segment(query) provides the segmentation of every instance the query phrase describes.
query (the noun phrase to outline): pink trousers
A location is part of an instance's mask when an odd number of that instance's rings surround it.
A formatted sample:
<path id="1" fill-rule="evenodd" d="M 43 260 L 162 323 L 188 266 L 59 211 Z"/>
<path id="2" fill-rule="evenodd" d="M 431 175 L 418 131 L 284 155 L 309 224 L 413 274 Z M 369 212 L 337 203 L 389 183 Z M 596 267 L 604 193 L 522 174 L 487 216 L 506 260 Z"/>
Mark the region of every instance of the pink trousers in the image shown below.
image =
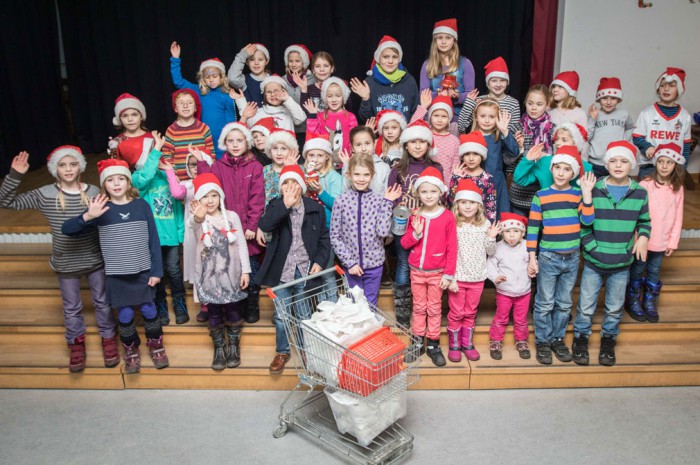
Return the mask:
<path id="1" fill-rule="evenodd" d="M 433 272 L 424 272 L 411 269 L 410 273 L 411 283 L 411 289 L 413 296 L 413 308 L 412 333 L 417 336 L 427 336 L 427 338 L 435 340 L 440 338 L 441 319 L 442 307 L 442 298 L 443 290 L 438 286 L 443 276 L 443 271 Z"/>
<path id="2" fill-rule="evenodd" d="M 489 331 L 490 339 L 496 341 L 503 341 L 511 309 L 513 313 L 514 326 L 513 333 L 516 341 L 527 341 L 529 336 L 528 323 L 528 313 L 531 293 L 518 297 L 512 297 L 497 293 L 496 296 L 496 312 Z"/>
<path id="3" fill-rule="evenodd" d="M 448 321 L 448 329 L 455 330 L 463 326 L 473 328 L 475 325 L 475 320 L 482 293 L 484 288 L 484 281 L 474 282 L 462 282 L 458 281 L 459 290 L 455 293 L 448 291 L 449 312 L 447 317 Z"/>

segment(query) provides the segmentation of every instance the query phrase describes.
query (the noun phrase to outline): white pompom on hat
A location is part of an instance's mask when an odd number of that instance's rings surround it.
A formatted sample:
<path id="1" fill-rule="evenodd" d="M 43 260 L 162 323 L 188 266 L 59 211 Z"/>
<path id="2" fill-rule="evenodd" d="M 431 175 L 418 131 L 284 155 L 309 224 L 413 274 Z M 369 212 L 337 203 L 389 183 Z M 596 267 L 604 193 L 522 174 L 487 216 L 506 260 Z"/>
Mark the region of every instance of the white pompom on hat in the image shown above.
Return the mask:
<path id="1" fill-rule="evenodd" d="M 684 92 L 685 88 L 684 82 L 685 82 L 686 73 L 683 69 L 672 67 L 668 67 L 657 79 L 655 87 L 657 91 L 662 82 L 669 82 L 674 81 L 677 83 L 678 93 L 679 98 Z"/>

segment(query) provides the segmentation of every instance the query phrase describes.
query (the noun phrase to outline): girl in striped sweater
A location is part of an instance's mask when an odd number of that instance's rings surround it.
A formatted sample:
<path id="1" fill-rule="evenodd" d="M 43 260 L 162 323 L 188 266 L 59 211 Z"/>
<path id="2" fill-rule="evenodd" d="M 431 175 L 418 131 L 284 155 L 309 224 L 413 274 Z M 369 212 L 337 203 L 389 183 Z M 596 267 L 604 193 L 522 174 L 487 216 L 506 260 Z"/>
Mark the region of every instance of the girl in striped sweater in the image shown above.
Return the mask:
<path id="1" fill-rule="evenodd" d="M 101 337 L 105 367 L 115 367 L 119 362 L 119 354 L 116 342 L 116 322 L 112 313 L 107 296 L 104 266 L 104 262 L 99 251 L 99 239 L 96 231 L 70 238 L 61 232 L 61 227 L 66 220 L 83 212 L 88 205 L 90 197 L 96 196 L 100 190 L 95 186 L 82 183 L 79 178 L 86 166 L 86 161 L 80 149 L 74 146 L 62 146 L 55 149 L 49 156 L 47 164 L 49 171 L 55 179 L 54 183 L 17 195 L 17 189 L 29 167 L 27 152 L 22 152 L 13 159 L 10 172 L 5 178 L 0 189 L 0 207 L 15 210 L 39 210 L 50 223 L 52 238 L 52 252 L 49 260 L 51 268 L 56 272 L 63 302 L 66 341 L 70 350 L 69 368 L 71 372 L 80 372 L 86 367 L 85 324 L 82 312 L 83 307 L 80 288 L 80 276 L 86 276 L 94 305 L 99 333 Z"/>

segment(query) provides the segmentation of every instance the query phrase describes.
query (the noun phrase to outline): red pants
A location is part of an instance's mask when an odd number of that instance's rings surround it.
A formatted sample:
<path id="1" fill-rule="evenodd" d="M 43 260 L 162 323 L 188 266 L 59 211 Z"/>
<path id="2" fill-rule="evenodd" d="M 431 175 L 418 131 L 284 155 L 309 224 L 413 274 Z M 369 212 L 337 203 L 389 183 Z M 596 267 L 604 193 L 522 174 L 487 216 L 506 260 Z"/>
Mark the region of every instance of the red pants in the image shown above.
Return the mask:
<path id="1" fill-rule="evenodd" d="M 447 317 L 448 321 L 448 329 L 455 330 L 463 326 L 471 328 L 475 327 L 475 320 L 482 293 L 484 288 L 485 281 L 473 282 L 458 282 L 459 289 L 457 293 L 448 292 L 449 313 Z"/>
<path id="2" fill-rule="evenodd" d="M 511 308 L 513 312 L 514 328 L 514 336 L 516 341 L 527 341 L 529 336 L 528 321 L 528 314 L 531 292 L 519 297 L 510 297 L 497 292 L 496 297 L 496 312 L 489 331 L 490 339 L 496 341 L 503 341 L 510 314 Z"/>
<path id="3" fill-rule="evenodd" d="M 443 290 L 438 286 L 443 276 L 443 271 L 431 272 L 424 272 L 411 269 L 410 273 L 411 285 L 411 289 L 413 296 L 413 308 L 412 333 L 417 336 L 427 336 L 428 339 L 436 340 L 440 338 L 441 319 L 442 309 L 442 298 Z"/>

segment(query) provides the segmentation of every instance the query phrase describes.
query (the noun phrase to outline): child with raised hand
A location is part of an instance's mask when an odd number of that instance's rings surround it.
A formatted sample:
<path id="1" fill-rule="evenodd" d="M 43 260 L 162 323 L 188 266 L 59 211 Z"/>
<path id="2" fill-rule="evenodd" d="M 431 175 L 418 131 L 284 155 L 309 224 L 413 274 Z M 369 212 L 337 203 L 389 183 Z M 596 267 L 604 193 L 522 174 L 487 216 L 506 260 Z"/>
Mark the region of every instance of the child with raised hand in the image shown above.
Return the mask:
<path id="1" fill-rule="evenodd" d="M 297 104 L 302 105 L 301 94 L 301 83 L 306 85 L 315 83 L 315 79 L 312 72 L 309 70 L 311 54 L 310 50 L 303 44 L 294 44 L 287 47 L 284 52 L 285 74 L 284 78 L 287 84 L 290 95 Z M 301 144 L 304 139 L 304 134 L 306 131 L 306 122 L 295 125 L 294 131 L 297 135 L 298 141 Z"/>
<path id="2" fill-rule="evenodd" d="M 370 189 L 375 193 L 382 196 L 387 189 L 390 170 L 389 166 L 372 150 L 376 147 L 374 130 L 366 126 L 357 126 L 351 130 L 350 135 L 352 153 L 349 155 L 344 151 L 341 152 L 340 159 L 343 164 L 342 171 L 341 171 L 344 178 L 344 191 L 351 187 L 350 179 L 348 176 L 347 165 L 351 158 L 357 156 L 365 156 L 372 160 L 374 164 L 374 171 L 373 176 L 370 182 Z"/>
<path id="3" fill-rule="evenodd" d="M 492 176 L 482 168 L 484 161 L 487 157 L 487 143 L 483 135 L 480 131 L 474 131 L 468 134 L 464 134 L 460 136 L 460 142 L 459 153 L 461 163 L 454 167 L 447 196 L 447 202 L 448 206 L 453 206 L 459 183 L 464 179 L 468 179 L 475 183 L 479 188 L 482 196 L 482 205 L 486 219 L 491 223 L 496 223 L 497 212 L 496 197 L 496 187 Z"/>
<path id="4" fill-rule="evenodd" d="M 154 367 L 158 369 L 167 367 L 169 363 L 163 344 L 163 331 L 154 301 L 155 287 L 162 277 L 162 259 L 158 235 L 150 206 L 140 198 L 131 183 L 131 173 L 127 164 L 124 160 L 109 159 L 99 161 L 97 165 L 100 178 L 101 193 L 90 200 L 87 211 L 66 221 L 61 228 L 64 235 L 81 236 L 86 231 L 99 230 L 100 246 L 105 265 L 108 297 L 112 307 L 116 307 L 118 312 L 118 329 L 124 353 L 124 369 L 127 374 L 140 372 L 141 363 L 139 346 L 141 341 L 137 332 L 134 320 L 134 307 L 139 306 L 143 317 L 147 343 Z M 158 138 L 154 150 L 159 151 L 162 139 Z"/>
<path id="5" fill-rule="evenodd" d="M 48 263 L 57 276 L 62 300 L 65 325 L 65 338 L 70 351 L 69 370 L 74 373 L 84 371 L 86 364 L 86 327 L 83 315 L 83 305 L 81 295 L 81 276 L 86 276 L 94 305 L 98 330 L 102 340 L 102 348 L 105 367 L 114 367 L 120 362 L 116 336 L 116 322 L 112 313 L 107 295 L 104 261 L 99 251 L 99 238 L 96 230 L 74 237 L 70 237 L 62 233 L 61 228 L 65 221 L 85 211 L 89 204 L 89 198 L 97 196 L 99 189 L 95 186 L 82 183 L 80 177 L 86 166 L 86 160 L 79 147 L 59 146 L 51 152 L 47 161 L 47 168 L 54 179 L 53 183 L 20 194 L 16 192 L 29 167 L 29 153 L 21 152 L 13 158 L 10 170 L 0 186 L 0 208 L 16 210 L 36 210 L 42 213 L 50 225 L 52 238 L 52 250 Z"/>
<path id="6" fill-rule="evenodd" d="M 278 75 L 272 75 L 265 78 L 259 86 L 263 94 L 263 105 L 259 106 L 255 115 L 245 122 L 249 125 L 255 125 L 261 118 L 272 117 L 276 127 L 284 129 L 294 132 L 295 127 L 303 123 L 306 119 L 306 115 L 297 102 L 290 96 L 286 81 Z"/>
<path id="7" fill-rule="evenodd" d="M 685 160 L 682 154 L 682 148 L 676 144 L 663 144 L 658 146 L 653 160 L 655 168 L 651 175 L 638 184 L 647 191 L 649 202 L 649 212 L 651 219 L 651 229 L 646 260 L 635 259 L 631 266 L 625 301 L 625 308 L 632 318 L 638 321 L 658 322 L 659 318 L 657 300 L 662 287 L 660 272 L 664 256 L 671 256 L 678 247 L 682 230 L 684 197 L 684 167 Z"/>
<path id="8" fill-rule="evenodd" d="M 382 110 L 377 115 L 375 119 L 377 132 L 379 135 L 375 148 L 375 154 L 381 158 L 391 168 L 395 166 L 401 159 L 403 152 L 400 142 L 400 138 L 402 131 L 406 129 L 407 125 L 406 121 L 402 113 L 392 110 Z"/>
<path id="9" fill-rule="evenodd" d="M 142 155 L 147 156 L 154 144 L 153 138 L 145 125 L 146 117 L 146 110 L 144 105 L 140 99 L 128 93 L 123 93 L 115 100 L 114 115 L 112 122 L 115 128 L 120 131 L 119 135 L 114 138 L 109 139 L 107 153 L 110 158 L 124 159 L 127 158 L 137 158 Z"/>
<path id="10" fill-rule="evenodd" d="M 596 93 L 596 101 L 600 108 L 595 103 L 590 106 L 588 113 L 588 124 L 587 128 L 589 141 L 588 152 L 588 160 L 592 165 L 593 172 L 598 178 L 609 175 L 603 161 L 608 144 L 614 141 L 623 140 L 631 141 L 634 124 L 628 112 L 618 107 L 622 99 L 622 92 L 620 80 L 615 77 L 602 77 Z"/>
<path id="11" fill-rule="evenodd" d="M 478 90 L 474 89 L 469 92 L 459 115 L 458 124 L 459 133 L 464 133 L 473 124 L 474 112 L 478 102 L 483 99 L 490 99 L 497 102 L 500 109 L 508 111 L 511 116 L 509 123 L 509 130 L 514 133 L 518 130 L 517 125 L 520 119 L 520 106 L 518 101 L 506 93 L 509 83 L 509 72 L 505 60 L 500 56 L 488 62 L 484 68 L 485 72 L 485 81 L 488 89 L 488 93 L 483 95 L 478 95 Z"/>
<path id="12" fill-rule="evenodd" d="M 450 122 L 454 113 L 451 98 L 441 95 L 434 99 L 431 97 L 430 90 L 426 89 L 421 92 L 421 102 L 413 116 L 410 122 L 411 123 L 419 119 L 424 119 L 427 113 L 428 121 L 434 137 L 434 158 L 443 167 L 444 181 L 448 185 L 455 166 L 459 164 L 459 157 L 458 153 L 460 142 L 456 135 L 458 131 L 451 131 L 449 127 L 457 125 Z"/>
<path id="13" fill-rule="evenodd" d="M 187 88 L 198 93 L 202 105 L 201 119 L 210 129 L 213 140 L 218 140 L 222 128 L 228 123 L 236 121 L 236 106 L 230 94 L 231 89 L 223 62 L 216 57 L 205 60 L 200 63 L 196 84 L 184 79 L 181 72 L 181 47 L 177 42 L 173 42 L 170 47 L 171 56 L 170 61 L 171 76 L 176 89 Z M 215 158 L 220 158 L 224 153 L 217 149 Z"/>
<path id="14" fill-rule="evenodd" d="M 269 204 L 272 200 L 280 196 L 279 183 L 279 176 L 284 166 L 297 164 L 300 157 L 298 144 L 295 135 L 290 131 L 278 128 L 273 128 L 266 140 L 265 152 L 270 159 L 272 163 L 263 168 L 263 174 L 265 201 L 265 205 Z"/>
<path id="15" fill-rule="evenodd" d="M 512 166 L 507 167 L 506 171 L 509 175 L 514 171 L 532 146 L 542 143 L 544 152 L 551 153 L 553 145 L 552 138 L 553 127 L 549 115 L 546 111 L 550 97 L 549 89 L 540 83 L 529 88 L 525 98 L 525 112 L 521 117 L 515 137 L 520 149 L 520 154 Z M 536 180 L 526 185 L 522 185 L 512 179 L 509 188 L 509 197 L 511 205 L 511 211 L 523 216 L 528 217 L 533 196 L 541 186 Z"/>
<path id="16" fill-rule="evenodd" d="M 270 58 L 269 50 L 263 44 L 255 43 L 250 43 L 241 49 L 234 59 L 228 71 L 228 78 L 231 86 L 242 91 L 247 102 L 254 102 L 260 107 L 263 103 L 263 91 L 260 86 L 261 82 L 270 75 L 267 68 Z M 244 74 L 244 68 L 247 64 L 249 73 Z"/>
<path id="17" fill-rule="evenodd" d="M 295 80 L 301 91 L 301 104 L 305 111 L 307 111 L 304 105 L 307 101 L 311 101 L 318 108 L 318 112 L 326 111 L 326 104 L 322 97 L 322 87 L 324 82 L 328 79 L 332 77 L 335 69 L 333 57 L 327 52 L 323 51 L 319 51 L 312 56 L 310 63 L 310 70 L 313 76 L 313 80 L 303 76 Z M 348 97 L 346 104 L 349 108 L 350 97 Z M 307 113 L 308 117 L 312 116 Z"/>
<path id="18" fill-rule="evenodd" d="M 449 311 L 447 316 L 448 324 L 449 360 L 456 363 L 461 361 L 462 350 L 469 361 L 479 360 L 480 355 L 473 343 L 475 320 L 486 277 L 486 258 L 494 253 L 496 245 L 496 238 L 501 229 L 500 223 L 492 224 L 485 218 L 481 190 L 471 179 L 463 179 L 459 182 L 452 211 L 456 222 L 456 228 L 458 252 L 454 277 L 448 288 Z"/>
<path id="19" fill-rule="evenodd" d="M 208 307 L 210 335 L 213 341 L 214 353 L 211 369 L 218 371 L 239 366 L 241 360 L 240 345 L 241 327 L 243 323 L 239 304 L 247 297 L 245 290 L 249 285 L 251 269 L 246 242 L 239 216 L 234 212 L 226 210 L 223 204 L 225 197 L 220 181 L 214 174 L 207 173 L 199 176 L 194 181 L 195 192 L 194 199 L 190 204 L 191 215 L 186 223 L 198 239 L 197 252 L 195 286 L 200 300 Z"/>
<path id="20" fill-rule="evenodd" d="M 601 328 L 601 340 L 598 360 L 600 365 L 611 366 L 616 363 L 615 349 L 631 265 L 635 259 L 646 262 L 648 242 L 651 230 L 647 191 L 630 178 L 629 174 L 636 164 L 636 146 L 626 141 L 616 141 L 609 144 L 605 159 L 609 175 L 595 183 L 592 190 L 592 200 L 595 211 L 595 218 L 593 222 L 583 224 L 581 231 L 581 242 L 583 250 L 584 264 L 580 282 L 580 291 L 577 315 L 574 321 L 574 339 L 572 347 L 573 359 L 576 364 L 589 365 L 588 340 L 591 333 L 593 315 L 597 306 L 599 293 L 605 284 L 605 316 Z M 582 189 L 585 195 L 588 185 L 582 182 Z"/>
<path id="21" fill-rule="evenodd" d="M 583 127 L 587 127 L 587 117 L 586 113 L 582 108 L 576 97 L 579 86 L 579 74 L 575 71 L 565 71 L 558 74 L 551 83 L 549 88 L 551 93 L 548 113 L 553 124 L 557 127 L 566 122 L 574 123 Z"/>
<path id="22" fill-rule="evenodd" d="M 209 127 L 200 120 L 201 106 L 198 95 L 191 89 L 184 88 L 173 92 L 172 97 L 172 104 L 177 116 L 176 121 L 167 128 L 165 135 L 165 143 L 162 150 L 164 160 L 172 164 L 178 178 L 182 181 L 189 179 L 186 168 L 186 164 L 190 148 L 201 149 L 214 153 L 214 145 Z"/>
<path id="23" fill-rule="evenodd" d="M 269 117 L 258 120 L 255 124 L 250 126 L 250 130 L 253 137 L 253 144 L 252 151 L 257 161 L 264 167 L 272 164 L 272 161 L 265 151 L 266 145 L 266 139 L 275 128 L 274 123 L 274 118 Z"/>
<path id="24" fill-rule="evenodd" d="M 259 283 L 272 287 L 320 272 L 328 261 L 331 248 L 326 224 L 324 208 L 316 202 L 304 195 L 307 189 L 302 168 L 298 165 L 290 165 L 283 168 L 279 178 L 281 197 L 275 199 L 269 204 L 259 222 L 259 227 L 264 233 L 271 234 L 264 260 L 259 273 Z M 285 331 L 284 320 L 275 308 L 274 319 L 276 335 L 276 354 L 269 368 L 271 374 L 281 374 L 290 357 L 290 345 Z M 304 281 L 290 288 L 278 290 L 276 294 L 278 298 L 290 300 L 304 291 Z M 293 305 L 289 310 L 295 312 L 295 317 L 301 320 L 311 318 L 311 308 L 307 305 Z"/>
<path id="25" fill-rule="evenodd" d="M 451 121 L 456 122 L 468 93 L 474 89 L 475 72 L 471 61 L 459 53 L 457 21 L 454 17 L 446 20 L 437 21 L 434 25 L 430 50 L 428 59 L 423 63 L 420 73 L 420 91 L 429 90 L 433 98 L 443 95 L 450 99 L 454 109 Z"/>
<path id="26" fill-rule="evenodd" d="M 504 170 L 504 164 L 513 164 L 519 153 L 519 148 L 513 133 L 510 128 L 511 114 L 506 110 L 500 109 L 498 101 L 486 98 L 479 101 L 474 110 L 474 120 L 472 126 L 472 131 L 478 130 L 482 133 L 487 144 L 487 156 L 485 160 L 484 169 L 493 176 L 496 189 L 496 219 L 503 212 L 510 211 L 510 204 Z"/>
<path id="27" fill-rule="evenodd" d="M 262 250 L 256 240 L 256 233 L 258 229 L 258 222 L 264 210 L 265 198 L 263 176 L 263 168 L 251 152 L 253 141 L 250 131 L 246 125 L 240 122 L 230 123 L 224 127 L 218 142 L 220 149 L 227 151 L 225 155 L 210 167 L 205 161 L 198 161 L 198 174 L 211 172 L 220 180 L 225 194 L 224 205 L 227 210 L 235 212 L 239 217 L 243 227 L 244 237 L 247 242 L 251 270 L 248 296 L 238 309 L 247 323 L 256 323 L 259 319 L 259 282 L 255 280 L 258 269 L 258 258 Z"/>
<path id="28" fill-rule="evenodd" d="M 581 225 L 591 225 L 595 217 L 591 193 L 596 179 L 589 171 L 580 178 L 580 189 L 570 184 L 582 171 L 580 155 L 577 149 L 571 146 L 561 146 L 550 161 L 554 184 L 538 191 L 533 199 L 527 231 L 527 248 L 530 255 L 528 271 L 531 276 L 537 273 L 537 291 L 535 298 L 533 314 L 537 352 L 536 358 L 539 363 L 548 365 L 552 363 L 552 350 L 559 361 L 569 362 L 573 359 L 564 341 L 572 303 L 572 292 L 578 275 Z"/>
<path id="29" fill-rule="evenodd" d="M 350 131 L 359 124 L 354 114 L 346 110 L 344 106 L 350 94 L 350 90 L 344 81 L 336 77 L 332 77 L 325 80 L 322 86 L 322 100 L 326 109 L 322 111 L 309 99 L 303 104 L 308 116 L 307 125 L 308 131 L 318 134 L 333 134 L 332 147 L 335 151 L 344 150 L 350 150 Z"/>
<path id="30" fill-rule="evenodd" d="M 356 285 L 363 289 L 368 301 L 377 306 L 378 297 L 385 258 L 384 240 L 390 233 L 393 203 L 401 194 L 401 187 L 394 185 L 381 196 L 370 189 L 371 180 L 374 175 L 375 164 L 370 157 L 365 155 L 352 156 L 348 164 L 347 173 L 351 187 L 335 199 L 330 224 L 330 238 L 331 244 L 343 267 L 351 287 Z"/>
<path id="31" fill-rule="evenodd" d="M 361 82 L 358 78 L 352 78 L 350 84 L 351 90 L 362 98 L 358 115 L 362 122 L 377 115 L 380 110 L 389 109 L 401 112 L 406 120 L 414 113 L 419 101 L 418 87 L 414 78 L 404 67 L 402 63 L 403 52 L 399 43 L 392 37 L 384 35 L 374 53 L 374 57 L 367 79 Z"/>
<path id="32" fill-rule="evenodd" d="M 490 341 L 489 348 L 491 359 L 502 360 L 502 349 L 504 337 L 512 310 L 513 330 L 517 350 L 521 359 L 529 359 L 531 355 L 528 342 L 529 337 L 528 320 L 528 314 L 531 292 L 531 280 L 535 275 L 528 272 L 529 256 L 524 238 L 528 222 L 527 218 L 514 213 L 504 212 L 501 219 L 502 240 L 497 242 L 494 253 L 488 258 L 486 266 L 486 274 L 489 280 L 493 282 L 496 288 L 496 311 L 489 332 Z"/>
<path id="33" fill-rule="evenodd" d="M 686 165 L 690 156 L 691 140 L 691 129 L 692 121 L 689 113 L 677 103 L 685 90 L 685 71 L 678 68 L 668 67 L 658 78 L 655 85 L 658 98 L 658 102 L 646 108 L 640 112 L 633 130 L 633 141 L 641 153 L 638 178 L 642 179 L 650 174 L 654 168 L 652 160 L 657 146 L 668 143 L 675 143 L 682 146 L 682 152 Z"/>
<path id="34" fill-rule="evenodd" d="M 442 309 L 442 294 L 455 279 L 457 256 L 457 238 L 455 217 L 452 212 L 440 205 L 440 200 L 447 190 L 442 180 L 442 173 L 434 167 L 427 167 L 415 181 L 413 186 L 420 201 L 420 205 L 410 219 L 406 233 L 400 240 L 402 247 L 409 251 L 409 258 L 411 290 L 413 297 L 413 311 L 411 329 L 413 339 L 422 354 L 426 352 L 436 366 L 444 366 L 446 362 L 440 347 L 440 341 Z M 407 362 L 412 362 L 413 354 L 406 354 Z M 423 337 L 427 337 L 427 344 L 423 343 Z"/>

